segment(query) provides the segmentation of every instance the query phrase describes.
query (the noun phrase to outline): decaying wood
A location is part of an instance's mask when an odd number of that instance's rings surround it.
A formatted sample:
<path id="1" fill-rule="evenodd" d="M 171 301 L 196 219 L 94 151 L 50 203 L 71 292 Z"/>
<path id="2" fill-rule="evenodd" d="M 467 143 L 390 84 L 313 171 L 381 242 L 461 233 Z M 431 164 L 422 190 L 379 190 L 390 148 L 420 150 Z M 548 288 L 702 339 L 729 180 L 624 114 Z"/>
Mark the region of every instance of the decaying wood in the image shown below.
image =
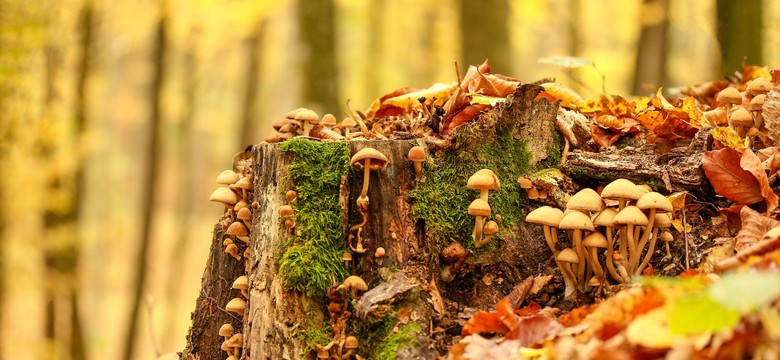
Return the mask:
<path id="1" fill-rule="evenodd" d="M 658 153 L 642 148 L 628 148 L 612 150 L 604 150 L 598 153 L 588 152 L 573 152 L 568 155 L 567 162 L 562 169 L 576 179 L 599 179 L 607 182 L 620 178 L 625 178 L 638 183 L 662 184 L 664 191 L 689 191 L 695 194 L 702 194 L 709 187 L 701 166 L 702 153 L 706 150 L 710 128 L 700 130 L 687 147 L 674 148 L 667 152 Z"/>

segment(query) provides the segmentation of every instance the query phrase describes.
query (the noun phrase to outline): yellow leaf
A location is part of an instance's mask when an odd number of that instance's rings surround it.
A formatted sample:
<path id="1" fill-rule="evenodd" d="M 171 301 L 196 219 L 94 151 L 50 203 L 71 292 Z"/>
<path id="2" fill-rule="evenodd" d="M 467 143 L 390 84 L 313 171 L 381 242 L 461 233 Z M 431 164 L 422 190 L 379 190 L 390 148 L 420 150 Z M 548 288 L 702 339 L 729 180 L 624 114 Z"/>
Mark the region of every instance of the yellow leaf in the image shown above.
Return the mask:
<path id="1" fill-rule="evenodd" d="M 667 198 L 671 203 L 674 211 L 678 211 L 682 210 L 685 205 L 686 199 L 687 194 L 688 196 L 688 191 L 681 191 L 670 194 Z"/>
<path id="2" fill-rule="evenodd" d="M 674 228 L 679 232 L 684 232 L 683 228 L 682 219 L 672 219 L 671 223 Z M 692 228 L 690 224 L 686 224 L 685 231 L 688 232 L 692 231 Z"/>
<path id="3" fill-rule="evenodd" d="M 710 134 L 712 135 L 714 139 L 718 141 L 725 146 L 736 149 L 743 149 L 747 148 L 748 144 L 748 138 L 743 139 L 737 134 L 735 130 L 730 127 L 717 127 L 710 130 Z"/>
<path id="4" fill-rule="evenodd" d="M 471 104 L 482 104 L 491 106 L 495 106 L 496 104 L 506 102 L 506 97 L 500 97 L 488 96 L 472 92 L 467 95 L 471 97 Z"/>
<path id="5" fill-rule="evenodd" d="M 432 100 L 434 105 L 442 105 L 450 97 L 457 87 L 458 83 L 446 84 L 437 83 L 430 88 L 412 92 L 386 99 L 383 104 L 395 106 L 406 109 L 417 110 L 422 107 L 418 99 L 423 97 L 426 98 L 426 104 L 430 104 Z"/>

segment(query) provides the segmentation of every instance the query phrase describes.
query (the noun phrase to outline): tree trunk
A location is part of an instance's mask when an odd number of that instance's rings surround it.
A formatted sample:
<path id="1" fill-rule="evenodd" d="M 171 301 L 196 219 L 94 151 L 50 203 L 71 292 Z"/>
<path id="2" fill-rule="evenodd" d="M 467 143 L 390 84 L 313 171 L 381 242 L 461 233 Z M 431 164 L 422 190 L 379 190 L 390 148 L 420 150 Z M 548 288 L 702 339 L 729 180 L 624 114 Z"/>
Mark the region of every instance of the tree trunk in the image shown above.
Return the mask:
<path id="1" fill-rule="evenodd" d="M 262 56 L 261 52 L 265 30 L 267 26 L 268 20 L 264 18 L 256 25 L 255 29 L 251 35 L 246 41 L 247 63 L 246 80 L 242 108 L 241 131 L 241 146 L 251 145 L 259 136 L 257 124 L 267 124 L 261 121 L 258 116 L 257 107 L 257 95 L 259 91 L 261 83 L 260 74 Z"/>
<path id="2" fill-rule="evenodd" d="M 339 91 L 336 52 L 335 24 L 334 19 L 335 13 L 333 0 L 302 0 L 297 3 L 299 37 L 303 47 L 301 54 L 303 79 L 302 85 L 303 103 L 318 112 L 334 112 L 339 109 L 338 98 Z"/>
<path id="3" fill-rule="evenodd" d="M 642 10 L 639 15 L 642 26 L 636 53 L 632 93 L 636 95 L 643 95 L 652 93 L 659 87 L 664 85 L 667 76 L 666 63 L 668 45 L 667 34 L 669 26 L 669 17 L 670 5 L 669 0 L 643 0 Z"/>
<path id="4" fill-rule="evenodd" d="M 491 72 L 503 74 L 511 73 L 510 53 L 508 23 L 509 9 L 509 2 L 505 0 L 473 1 L 467 0 L 460 0 L 460 25 L 462 40 L 462 59 L 463 63 L 460 68 L 464 69 L 471 65 L 481 64 L 486 58 L 490 59 L 492 67 Z"/>
<path id="5" fill-rule="evenodd" d="M 303 212 L 305 198 L 295 200 L 296 226 L 288 231 L 279 215 L 288 189 L 299 189 L 299 197 L 310 184 L 297 182 L 295 175 L 307 170 L 300 167 L 301 153 L 290 153 L 291 144 L 305 144 L 319 151 L 347 145 L 342 142 L 318 143 L 296 138 L 280 144 L 261 143 L 239 157 L 235 169 L 250 156 L 253 179 L 252 198 L 258 202 L 250 227 L 250 258 L 247 266 L 249 282 L 249 305 L 240 327 L 237 318 L 222 310 L 229 300 L 242 295 L 230 288 L 232 280 L 243 274 L 241 263 L 223 252 L 223 230 L 231 220 L 228 211 L 215 229 L 211 251 L 182 359 L 223 358 L 227 355 L 220 348 L 219 327 L 226 322 L 244 331 L 242 359 L 314 359 L 316 346 L 336 339 L 330 354 L 335 354 L 345 336 L 355 336 L 361 342 L 355 353 L 368 358 L 431 359 L 444 354 L 459 332 L 464 320 L 459 314 L 469 307 L 488 308 L 509 294 L 522 280 L 539 272 L 553 273 L 555 266 L 539 226 L 526 226 L 521 220 L 525 213 L 526 198 L 502 206 L 503 196 L 516 196 L 520 193 L 515 174 L 522 175 L 526 169 L 510 173 L 491 165 L 498 161 L 543 163 L 555 141 L 552 131 L 557 106 L 545 99 L 534 101 L 541 88 L 526 84 L 517 90 L 512 101 L 498 107 L 469 126 L 460 136 L 457 129 L 453 134 L 460 142 L 448 147 L 431 147 L 428 166 L 446 167 L 466 156 L 482 157 L 481 146 L 504 146 L 503 141 L 521 144 L 522 153 L 503 153 L 503 159 L 473 163 L 470 158 L 455 166 L 494 167 L 502 182 L 502 189 L 489 198 L 504 218 L 500 238 L 471 255 L 459 270 L 439 254 L 452 241 L 470 246 L 473 219 L 467 217 L 466 228 L 453 238 L 446 238 L 430 228 L 433 219 L 414 212 L 422 196 L 413 193 L 425 186 L 445 186 L 435 196 L 455 199 L 465 188 L 466 179 L 473 172 L 464 173 L 461 185 L 442 184 L 432 171 L 426 179 L 417 179 L 413 165 L 405 156 L 413 143 L 399 140 L 350 141 L 345 149 L 350 157 L 368 146 L 380 152 L 388 159 L 385 169 L 369 172 L 368 206 L 358 245 L 355 227 L 364 221 L 357 202 L 363 188 L 363 170 L 352 169 L 339 178 L 336 188 L 338 205 L 332 210 L 321 210 L 314 218 L 334 217 L 339 219 L 337 249 L 365 250 L 352 252 L 353 261 L 345 270 L 362 278 L 369 289 L 352 296 L 345 292 L 349 313 L 343 311 L 331 318 L 328 311 L 336 300 L 325 297 L 325 291 L 291 291 L 284 274 L 285 252 L 296 246 L 296 236 L 306 233 L 311 217 Z M 495 133 L 481 134 L 472 130 L 484 127 L 490 122 L 504 140 L 489 140 Z M 467 205 L 480 193 L 469 189 L 464 207 L 454 209 L 465 215 Z M 312 169 L 314 176 L 330 177 L 333 169 L 319 167 Z M 312 267 L 300 269 L 314 281 L 318 270 Z M 339 284 L 345 277 L 336 271 L 333 279 Z M 386 251 L 383 257 L 374 256 L 379 247 Z M 468 141 L 468 133 L 478 137 Z M 336 161 L 333 166 L 349 166 Z"/>
<path id="6" fill-rule="evenodd" d="M 721 55 L 721 73 L 725 75 L 732 75 L 736 71 L 740 71 L 742 63 L 761 65 L 763 61 L 762 52 L 763 43 L 762 38 L 762 0 L 747 0 L 743 1 L 729 0 L 717 0 L 717 34 Z"/>

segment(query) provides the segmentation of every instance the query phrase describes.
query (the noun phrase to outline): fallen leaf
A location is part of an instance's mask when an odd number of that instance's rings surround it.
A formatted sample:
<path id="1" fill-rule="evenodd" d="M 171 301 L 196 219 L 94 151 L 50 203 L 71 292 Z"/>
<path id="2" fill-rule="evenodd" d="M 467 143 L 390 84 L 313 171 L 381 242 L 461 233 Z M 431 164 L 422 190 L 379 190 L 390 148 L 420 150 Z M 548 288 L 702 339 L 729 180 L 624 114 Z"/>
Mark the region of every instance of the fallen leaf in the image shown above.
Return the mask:
<path id="1" fill-rule="evenodd" d="M 747 206 L 743 206 L 740 210 L 741 228 L 737 235 L 735 237 L 735 243 L 734 247 L 735 251 L 740 251 L 752 246 L 762 240 L 764 234 L 771 229 L 780 225 L 780 221 L 768 217 L 761 214 Z"/>
<path id="2" fill-rule="evenodd" d="M 479 104 L 472 104 L 467 106 L 460 111 L 447 118 L 445 121 L 443 134 L 446 134 L 452 131 L 454 128 L 474 119 L 485 109 L 489 108 L 489 105 Z"/>
<path id="3" fill-rule="evenodd" d="M 409 92 L 386 99 L 381 104 L 388 106 L 393 106 L 408 110 L 408 109 L 415 110 L 421 109 L 423 105 L 417 100 L 421 98 L 426 98 L 426 104 L 441 105 L 452 95 L 457 87 L 457 83 L 447 84 L 436 83 L 430 88 Z"/>
<path id="4" fill-rule="evenodd" d="M 740 311 L 727 308 L 713 299 L 705 293 L 696 292 L 682 296 L 674 300 L 669 317 L 669 327 L 672 333 L 681 335 L 700 334 L 710 332 L 715 332 L 734 327 L 740 320 Z"/>
<path id="5" fill-rule="evenodd" d="M 751 149 L 746 149 L 742 154 L 740 162 L 740 166 L 752 174 L 759 183 L 761 194 L 767 202 L 767 213 L 771 213 L 776 207 L 777 209 L 779 199 L 772 189 L 768 181 L 768 178 L 763 165 L 758 158 L 752 151 Z"/>
<path id="6" fill-rule="evenodd" d="M 730 148 L 726 148 L 718 150 L 710 151 L 703 153 L 702 160 L 702 165 L 706 175 L 710 182 L 713 186 L 717 194 L 725 197 L 730 200 L 740 204 L 752 204 L 764 200 L 760 184 L 753 174 L 740 166 L 742 155 L 737 150 Z"/>
<path id="7" fill-rule="evenodd" d="M 552 100 L 560 99 L 561 101 L 560 106 L 565 108 L 576 109 L 584 103 L 584 99 L 573 90 L 561 84 L 552 82 L 550 83 L 545 83 L 541 85 L 545 90 L 543 93 L 549 94 Z"/>
<path id="8" fill-rule="evenodd" d="M 738 149 L 744 149 L 748 147 L 749 142 L 747 138 L 744 139 L 739 136 L 733 128 L 729 127 L 716 127 L 709 131 L 712 136 L 714 140 L 718 141 L 723 147 L 728 147 Z"/>
<path id="9" fill-rule="evenodd" d="M 445 308 L 444 303 L 440 293 L 436 285 L 434 280 L 432 279 L 430 283 L 428 288 L 428 292 L 431 297 L 428 301 L 433 307 L 436 312 L 443 315 Z"/>
<path id="10" fill-rule="evenodd" d="M 553 319 L 543 316 L 536 315 L 521 318 L 514 329 L 505 335 L 505 339 L 510 340 L 515 340 L 519 341 L 520 345 L 527 347 L 540 343 L 546 339 L 555 335 L 564 329 L 563 325 Z"/>

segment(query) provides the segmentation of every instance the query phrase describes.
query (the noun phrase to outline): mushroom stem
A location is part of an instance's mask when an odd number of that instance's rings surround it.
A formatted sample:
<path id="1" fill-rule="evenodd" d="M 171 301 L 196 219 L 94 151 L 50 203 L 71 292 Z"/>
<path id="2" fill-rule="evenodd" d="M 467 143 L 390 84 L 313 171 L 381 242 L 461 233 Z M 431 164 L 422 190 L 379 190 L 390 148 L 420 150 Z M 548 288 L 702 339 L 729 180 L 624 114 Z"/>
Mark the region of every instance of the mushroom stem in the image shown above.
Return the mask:
<path id="1" fill-rule="evenodd" d="M 367 197 L 367 192 L 369 187 L 370 169 L 371 158 L 366 158 L 364 161 L 364 179 L 360 197 Z"/>
<path id="2" fill-rule="evenodd" d="M 422 161 L 413 161 L 415 171 L 416 179 L 420 179 L 422 174 Z"/>
<path id="3" fill-rule="evenodd" d="M 557 239 L 553 237 L 555 232 L 549 225 L 545 225 L 543 226 L 545 239 L 548 246 L 555 256 L 557 257 L 557 256 L 559 252 L 556 248 L 555 245 L 557 241 Z"/>
<path id="4" fill-rule="evenodd" d="M 628 245 L 628 251 L 631 257 L 628 257 L 627 270 L 632 270 L 631 263 L 631 258 L 638 251 L 636 242 L 634 238 L 634 224 L 629 224 L 624 227 L 627 229 L 626 232 L 628 235 L 627 241 Z M 628 282 L 628 277 L 624 279 Z M 626 258 L 624 255 L 624 259 Z"/>
<path id="5" fill-rule="evenodd" d="M 589 250 L 590 255 L 589 262 L 591 264 L 591 268 L 597 277 L 602 278 L 604 274 L 604 270 L 603 269 L 598 261 L 597 247 L 590 247 Z"/>
<path id="6" fill-rule="evenodd" d="M 488 189 L 480 189 L 480 198 L 484 201 L 488 202 Z"/>
<path id="7" fill-rule="evenodd" d="M 641 256 L 640 252 L 642 251 L 650 238 L 651 233 L 653 235 L 653 239 L 650 247 L 647 254 L 652 256 L 652 252 L 654 248 L 655 238 L 657 234 L 657 229 L 653 229 L 655 220 L 656 212 L 656 208 L 651 208 L 648 217 L 648 223 L 644 230 L 643 235 L 639 243 L 636 256 L 632 252 L 629 264 L 629 268 L 634 269 L 634 274 L 638 275 L 642 273 L 638 266 Z M 649 256 L 645 256 L 646 259 Z"/>
<path id="8" fill-rule="evenodd" d="M 671 259 L 672 257 L 670 249 L 669 241 L 665 241 L 666 254 L 666 258 L 667 257 Z"/>
<path id="9" fill-rule="evenodd" d="M 582 231 L 578 229 L 574 229 L 573 241 L 579 260 L 580 261 L 577 266 L 577 274 L 576 281 L 578 286 L 580 290 L 584 290 L 585 280 L 585 272 L 587 264 L 586 255 L 582 243 Z"/>
<path id="10" fill-rule="evenodd" d="M 571 268 L 570 263 L 565 263 L 560 261 L 556 261 L 557 265 L 561 270 L 562 276 L 564 280 L 565 286 L 564 298 L 565 298 L 572 294 L 578 287 L 576 280 L 576 276 Z"/>
<path id="11" fill-rule="evenodd" d="M 484 224 L 484 217 L 482 216 L 475 216 L 475 227 L 473 233 L 473 239 L 475 243 L 475 246 L 483 241 L 482 240 L 482 231 Z"/>
<path id="12" fill-rule="evenodd" d="M 625 258 L 619 253 L 614 253 L 613 256 L 613 262 L 614 260 L 616 267 L 617 265 L 618 272 L 621 278 L 619 281 L 622 283 L 627 283 L 630 278 L 627 271 L 625 267 Z"/>
<path id="13" fill-rule="evenodd" d="M 648 250 L 642 262 L 638 267 L 635 274 L 640 276 L 643 270 L 649 263 L 652 257 L 657 240 L 658 230 L 660 229 L 656 228 L 652 230 L 653 232 Z M 668 242 L 667 245 L 668 247 Z"/>
<path id="14" fill-rule="evenodd" d="M 619 282 L 623 282 L 615 267 L 613 260 L 614 246 L 613 240 L 613 235 L 612 228 L 606 226 L 607 242 L 608 244 L 606 256 L 606 265 L 609 272 L 612 277 Z"/>

